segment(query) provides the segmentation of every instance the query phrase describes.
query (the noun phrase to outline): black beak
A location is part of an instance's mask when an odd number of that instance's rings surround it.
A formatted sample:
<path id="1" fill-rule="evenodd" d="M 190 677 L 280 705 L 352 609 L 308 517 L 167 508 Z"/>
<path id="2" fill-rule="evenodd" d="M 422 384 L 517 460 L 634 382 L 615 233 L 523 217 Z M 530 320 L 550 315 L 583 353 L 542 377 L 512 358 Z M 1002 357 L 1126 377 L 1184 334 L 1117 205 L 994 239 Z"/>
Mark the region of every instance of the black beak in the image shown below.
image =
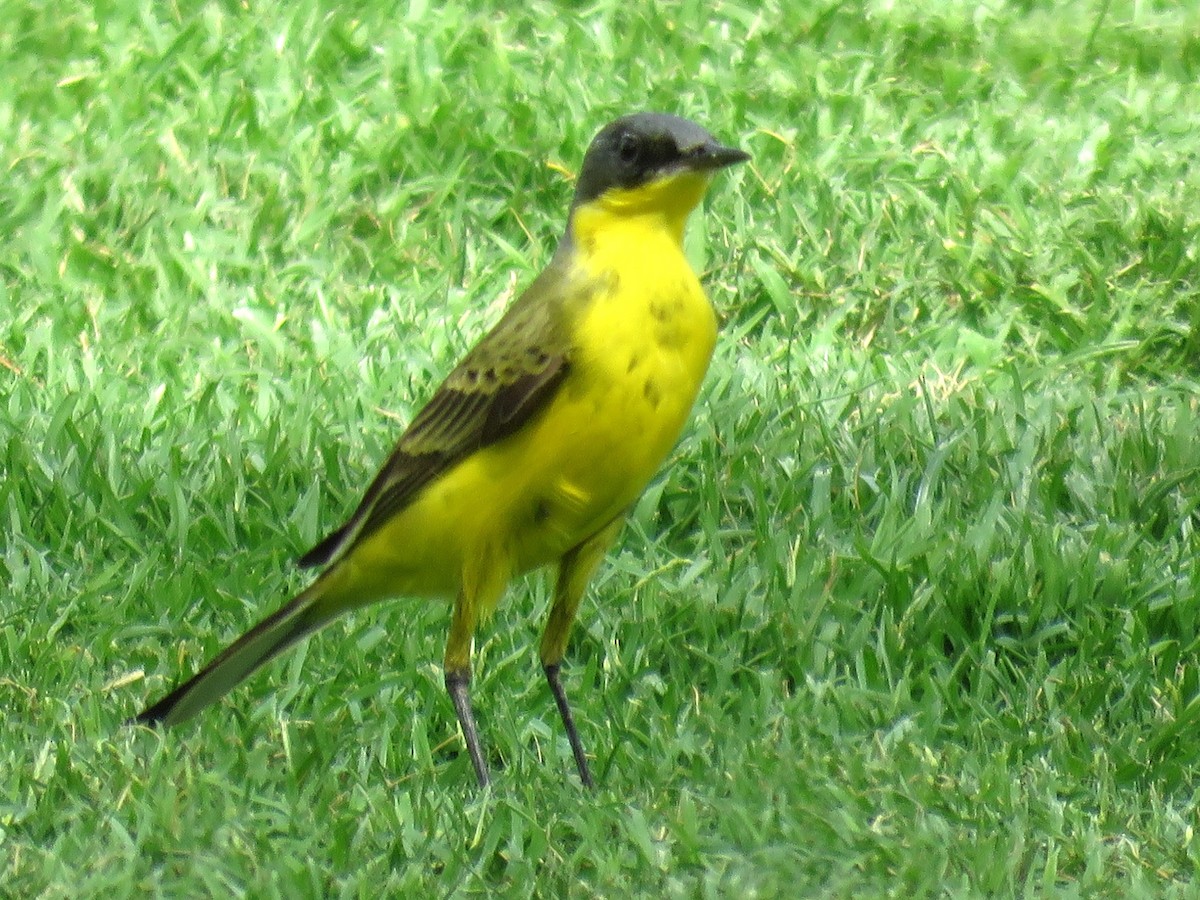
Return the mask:
<path id="1" fill-rule="evenodd" d="M 714 142 L 697 146 L 687 154 L 686 165 L 690 168 L 700 171 L 712 171 L 750 160 L 751 156 L 746 152 L 736 148 L 725 146 Z"/>

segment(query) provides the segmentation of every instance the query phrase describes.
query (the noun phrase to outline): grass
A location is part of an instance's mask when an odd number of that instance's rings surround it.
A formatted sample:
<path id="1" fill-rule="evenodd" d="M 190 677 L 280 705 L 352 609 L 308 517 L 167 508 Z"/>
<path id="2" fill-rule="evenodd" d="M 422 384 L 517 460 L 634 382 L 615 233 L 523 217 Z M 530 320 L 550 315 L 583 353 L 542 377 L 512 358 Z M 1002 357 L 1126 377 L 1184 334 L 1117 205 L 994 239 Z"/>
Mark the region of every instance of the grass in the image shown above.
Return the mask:
<path id="1" fill-rule="evenodd" d="M 1200 104 L 1197 14 L 1170 2 L 844 3 L 797 11 L 782 3 L 529 5 L 523 12 L 472 12 L 467 5 L 298 3 L 275 9 L 115 0 L 86 7 L 7 3 L 1 44 L 5 178 L 0 184 L 0 515 L 5 521 L 0 602 L 0 893 L 15 896 L 1004 896 L 1190 896 L 1200 862 L 1196 825 L 1200 563 L 1200 369 L 1200 177 L 1194 139 Z M 643 106 L 687 114 L 755 154 L 752 168 L 722 175 L 690 240 L 723 321 L 723 338 L 688 434 L 641 502 L 585 605 L 565 675 L 601 787 L 582 792 L 535 659 L 547 601 L 544 579 L 521 582 L 479 637 L 474 695 L 498 783 L 477 793 L 438 670 L 447 608 L 401 601 L 357 614 L 290 654 L 190 725 L 164 735 L 121 727 L 126 718 L 304 584 L 290 562 L 344 515 L 414 409 L 550 254 L 586 140 L 610 116 Z"/>

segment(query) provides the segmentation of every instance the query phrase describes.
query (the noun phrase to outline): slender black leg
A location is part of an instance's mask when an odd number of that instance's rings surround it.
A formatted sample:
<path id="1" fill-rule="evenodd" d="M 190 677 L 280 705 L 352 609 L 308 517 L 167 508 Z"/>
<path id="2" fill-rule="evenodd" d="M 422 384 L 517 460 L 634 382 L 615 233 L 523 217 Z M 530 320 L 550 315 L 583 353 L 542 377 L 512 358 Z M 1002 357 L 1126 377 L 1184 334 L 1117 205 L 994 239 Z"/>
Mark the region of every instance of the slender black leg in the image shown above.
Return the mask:
<path id="1" fill-rule="evenodd" d="M 554 599 L 540 645 L 540 657 L 545 675 L 553 694 L 571 746 L 581 781 L 587 788 L 593 788 L 594 784 L 568 701 L 560 680 L 560 665 L 564 656 L 571 626 L 577 614 L 582 596 L 588 580 L 620 528 L 622 520 L 618 517 L 565 554 L 560 561 Z"/>
<path id="2" fill-rule="evenodd" d="M 480 788 L 487 787 L 490 781 L 487 766 L 484 759 L 478 731 L 471 707 L 468 689 L 471 678 L 469 669 L 445 672 L 445 684 L 453 702 Z"/>
<path id="3" fill-rule="evenodd" d="M 588 789 L 594 786 L 589 767 L 560 678 L 560 664 L 543 665 L 545 675 L 553 694 L 571 746 L 581 781 Z"/>

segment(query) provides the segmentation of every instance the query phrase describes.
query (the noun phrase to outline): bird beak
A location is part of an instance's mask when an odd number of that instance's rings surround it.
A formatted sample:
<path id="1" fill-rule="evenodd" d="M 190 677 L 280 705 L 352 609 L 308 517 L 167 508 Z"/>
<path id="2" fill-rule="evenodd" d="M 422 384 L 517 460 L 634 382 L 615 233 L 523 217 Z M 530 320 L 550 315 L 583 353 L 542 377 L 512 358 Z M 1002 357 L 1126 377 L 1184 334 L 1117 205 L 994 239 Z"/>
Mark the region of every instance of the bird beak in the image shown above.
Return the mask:
<path id="1" fill-rule="evenodd" d="M 714 142 L 697 146 L 689 154 L 686 161 L 686 165 L 693 170 L 702 171 L 712 171 L 750 160 L 751 156 L 746 152 L 736 148 L 725 146 Z"/>

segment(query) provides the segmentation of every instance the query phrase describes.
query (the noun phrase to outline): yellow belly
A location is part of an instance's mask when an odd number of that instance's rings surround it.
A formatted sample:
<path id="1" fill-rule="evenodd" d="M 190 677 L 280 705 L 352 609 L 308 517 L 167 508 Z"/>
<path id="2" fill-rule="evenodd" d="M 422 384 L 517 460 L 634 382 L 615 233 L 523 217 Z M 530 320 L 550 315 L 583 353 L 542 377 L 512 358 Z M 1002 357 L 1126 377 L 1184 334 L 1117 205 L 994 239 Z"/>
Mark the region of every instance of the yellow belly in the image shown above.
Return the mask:
<path id="1" fill-rule="evenodd" d="M 669 234 L 629 235 L 628 241 L 610 241 L 602 253 L 595 247 L 568 277 L 601 285 L 575 320 L 568 374 L 550 404 L 515 434 L 470 456 L 423 490 L 405 510 L 354 549 L 332 575 L 343 602 L 358 604 L 391 595 L 455 595 L 464 581 L 479 577 L 504 581 L 518 573 L 554 561 L 623 512 L 643 490 L 679 436 L 708 365 L 716 335 L 716 316 L 682 253 Z"/>

